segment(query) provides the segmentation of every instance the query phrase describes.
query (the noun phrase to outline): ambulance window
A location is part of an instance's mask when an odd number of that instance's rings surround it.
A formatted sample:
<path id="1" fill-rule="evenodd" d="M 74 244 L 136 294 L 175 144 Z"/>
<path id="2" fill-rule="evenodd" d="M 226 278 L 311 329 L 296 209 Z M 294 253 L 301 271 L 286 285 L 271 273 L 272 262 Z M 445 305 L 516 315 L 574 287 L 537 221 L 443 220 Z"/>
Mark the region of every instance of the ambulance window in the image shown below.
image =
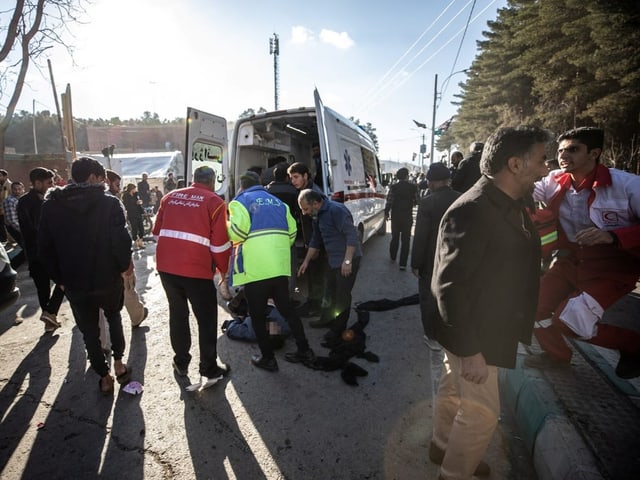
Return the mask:
<path id="1" fill-rule="evenodd" d="M 217 181 L 221 183 L 222 173 L 222 157 L 223 153 L 222 148 L 218 145 L 214 145 L 196 141 L 193 145 L 192 150 L 192 171 L 202 166 L 210 166 L 216 173 Z"/>
<path id="2" fill-rule="evenodd" d="M 375 155 L 374 153 L 366 149 L 362 148 L 361 150 L 362 154 L 365 175 L 365 179 L 371 188 L 375 188 L 376 184 L 377 170 Z"/>

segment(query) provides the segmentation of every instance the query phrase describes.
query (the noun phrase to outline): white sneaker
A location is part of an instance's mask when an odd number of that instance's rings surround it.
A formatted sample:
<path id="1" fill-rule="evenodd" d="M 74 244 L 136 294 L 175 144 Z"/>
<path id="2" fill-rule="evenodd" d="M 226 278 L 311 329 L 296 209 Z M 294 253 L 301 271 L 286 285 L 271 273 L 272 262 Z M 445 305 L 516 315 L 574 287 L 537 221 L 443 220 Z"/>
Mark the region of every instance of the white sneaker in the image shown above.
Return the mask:
<path id="1" fill-rule="evenodd" d="M 442 348 L 440 344 L 435 340 L 430 338 L 425 334 L 424 336 L 423 334 L 423 340 L 424 342 L 431 350 L 436 352 L 441 351 Z"/>

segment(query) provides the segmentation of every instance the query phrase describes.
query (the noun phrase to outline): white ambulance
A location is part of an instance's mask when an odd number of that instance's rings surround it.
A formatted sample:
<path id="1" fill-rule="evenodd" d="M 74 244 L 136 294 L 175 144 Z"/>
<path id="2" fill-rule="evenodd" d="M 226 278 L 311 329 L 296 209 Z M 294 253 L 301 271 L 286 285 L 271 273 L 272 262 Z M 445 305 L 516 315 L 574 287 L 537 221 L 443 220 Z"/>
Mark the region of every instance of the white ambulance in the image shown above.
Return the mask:
<path id="1" fill-rule="evenodd" d="M 384 234 L 386 229 L 384 217 L 385 187 L 382 183 L 379 161 L 372 141 L 365 131 L 351 121 L 329 108 L 323 106 L 319 93 L 314 90 L 315 108 L 308 107 L 270 112 L 239 119 L 233 129 L 231 146 L 228 150 L 227 126 L 226 119 L 191 108 L 187 111 L 187 136 L 185 162 L 186 178 L 191 179 L 194 170 L 203 165 L 211 166 L 217 173 L 217 193 L 227 200 L 231 199 L 239 189 L 239 177 L 250 168 L 258 166 L 266 176 L 275 163 L 284 159 L 289 163 L 302 162 L 308 165 L 313 177 L 320 179 L 321 187 L 325 194 L 334 201 L 343 202 L 351 212 L 363 243 L 375 233 Z M 316 177 L 316 163 L 313 157 L 313 146 L 319 146 L 322 173 Z"/>

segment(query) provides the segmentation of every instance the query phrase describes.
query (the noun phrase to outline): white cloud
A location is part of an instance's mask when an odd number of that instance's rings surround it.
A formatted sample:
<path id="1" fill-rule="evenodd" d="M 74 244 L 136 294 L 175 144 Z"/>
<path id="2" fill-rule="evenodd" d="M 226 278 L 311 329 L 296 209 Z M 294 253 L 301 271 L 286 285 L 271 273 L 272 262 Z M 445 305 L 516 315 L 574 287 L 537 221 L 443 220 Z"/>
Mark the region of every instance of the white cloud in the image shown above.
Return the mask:
<path id="1" fill-rule="evenodd" d="M 291 30 L 291 40 L 292 44 L 305 44 L 311 42 L 314 38 L 313 32 L 309 29 L 303 26 L 294 26 Z"/>
<path id="2" fill-rule="evenodd" d="M 353 46 L 355 43 L 351 38 L 347 32 L 337 32 L 326 29 L 322 29 L 320 34 L 320 38 L 323 42 L 334 46 L 340 49 L 347 49 Z"/>

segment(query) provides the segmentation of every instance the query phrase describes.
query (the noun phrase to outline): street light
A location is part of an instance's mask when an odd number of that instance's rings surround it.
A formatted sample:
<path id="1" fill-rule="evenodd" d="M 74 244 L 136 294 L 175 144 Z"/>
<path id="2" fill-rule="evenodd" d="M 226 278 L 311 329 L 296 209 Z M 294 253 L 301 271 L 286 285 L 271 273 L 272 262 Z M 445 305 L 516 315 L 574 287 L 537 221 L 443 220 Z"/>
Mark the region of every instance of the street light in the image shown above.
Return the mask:
<path id="1" fill-rule="evenodd" d="M 435 123 L 439 96 L 441 96 L 442 92 L 438 92 L 438 74 L 435 75 L 434 92 L 433 109 L 432 118 L 431 141 L 430 160 L 432 161 L 434 154 L 434 140 L 436 128 Z M 443 82 L 443 86 L 445 86 L 448 80 L 453 76 L 459 73 L 467 73 L 469 69 L 466 69 L 451 73 Z"/>
<path id="2" fill-rule="evenodd" d="M 427 125 L 423 123 L 413 120 L 413 121 L 418 128 L 422 128 L 423 129 L 422 138 L 422 143 L 420 146 L 420 171 L 423 172 L 424 170 L 424 159 L 426 151 L 425 138 L 425 132 L 423 132 L 427 129 Z"/>

